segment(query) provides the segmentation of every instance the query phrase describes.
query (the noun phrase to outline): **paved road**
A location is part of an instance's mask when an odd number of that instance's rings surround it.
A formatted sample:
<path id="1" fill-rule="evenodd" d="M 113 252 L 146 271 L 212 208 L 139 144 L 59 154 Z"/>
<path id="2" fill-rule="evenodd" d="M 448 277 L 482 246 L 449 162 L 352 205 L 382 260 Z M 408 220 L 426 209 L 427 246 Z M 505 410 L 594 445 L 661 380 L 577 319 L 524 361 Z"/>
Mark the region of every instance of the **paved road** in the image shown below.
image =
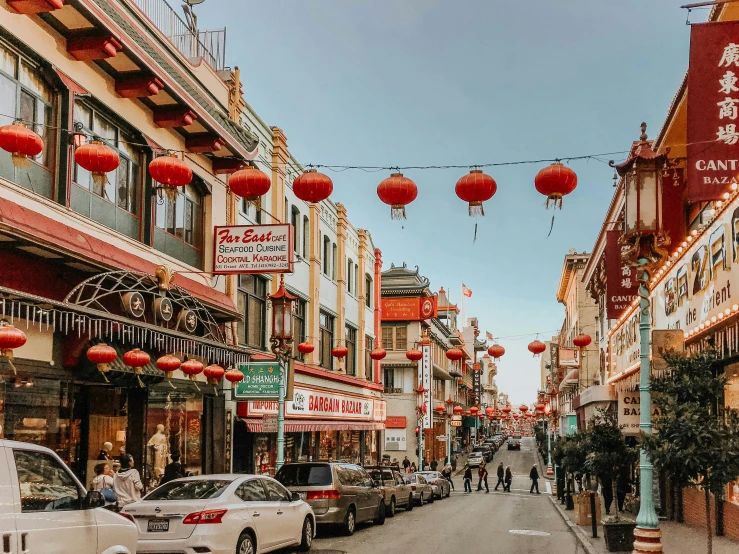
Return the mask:
<path id="1" fill-rule="evenodd" d="M 584 552 L 548 499 L 545 480 L 540 480 L 542 495 L 530 495 L 528 474 L 536 459 L 534 438 L 527 438 L 522 440 L 522 451 L 508 451 L 505 446 L 495 456 L 493 462 L 489 464 L 491 493 L 477 492 L 464 494 L 461 476 L 454 479 L 456 491 L 447 499 L 414 509 L 410 514 L 399 510 L 395 518 L 387 519 L 383 526 L 362 525 L 352 537 L 345 537 L 331 531 L 319 529 L 311 554 L 376 554 L 381 553 L 426 554 L 430 552 L 445 554 L 504 552 L 508 554 L 528 554 L 534 552 L 572 554 L 583 554 Z M 510 466 L 514 476 L 511 493 L 493 492 L 495 469 L 500 461 Z"/>

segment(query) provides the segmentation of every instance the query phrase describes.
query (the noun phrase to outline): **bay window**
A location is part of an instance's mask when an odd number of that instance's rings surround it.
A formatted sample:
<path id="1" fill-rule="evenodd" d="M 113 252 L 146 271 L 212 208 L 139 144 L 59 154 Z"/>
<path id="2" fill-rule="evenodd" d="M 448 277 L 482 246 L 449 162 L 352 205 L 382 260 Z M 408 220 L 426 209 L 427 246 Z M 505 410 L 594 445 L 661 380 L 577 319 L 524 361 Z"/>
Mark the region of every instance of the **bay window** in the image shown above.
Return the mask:
<path id="1" fill-rule="evenodd" d="M 241 344 L 261 350 L 265 350 L 266 320 L 267 280 L 255 275 L 240 275 L 238 286 L 238 311 L 244 315 L 244 321 L 238 323 L 238 339 Z"/>
<path id="2" fill-rule="evenodd" d="M 155 224 L 154 247 L 159 250 L 195 267 L 202 267 L 203 224 L 204 212 L 204 197 L 197 185 L 201 183 L 199 177 L 194 177 L 192 183 L 183 187 L 178 187 L 177 194 L 173 199 L 165 195 L 157 199 L 155 209 Z"/>

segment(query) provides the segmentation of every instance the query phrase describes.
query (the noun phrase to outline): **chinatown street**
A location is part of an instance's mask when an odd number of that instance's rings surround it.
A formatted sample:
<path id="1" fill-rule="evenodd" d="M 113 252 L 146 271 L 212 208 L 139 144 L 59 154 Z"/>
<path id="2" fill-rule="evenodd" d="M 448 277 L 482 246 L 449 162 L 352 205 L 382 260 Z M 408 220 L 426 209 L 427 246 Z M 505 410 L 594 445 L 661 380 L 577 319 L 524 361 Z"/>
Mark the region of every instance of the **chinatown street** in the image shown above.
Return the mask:
<path id="1" fill-rule="evenodd" d="M 506 443 L 495 455 L 492 462 L 488 464 L 490 493 L 476 492 L 477 474 L 474 469 L 473 492 L 464 494 L 462 474 L 454 478 L 455 491 L 449 498 L 416 508 L 409 513 L 399 510 L 395 518 L 387 519 L 384 526 L 367 525 L 359 527 L 353 536 L 345 537 L 332 530 L 319 529 L 311 551 L 317 554 L 375 554 L 379 552 L 394 552 L 406 554 L 425 554 L 432 546 L 434 552 L 446 553 L 459 552 L 491 552 L 491 545 L 495 545 L 495 551 L 508 552 L 544 552 L 585 553 L 547 496 L 547 479 L 539 479 L 541 495 L 529 494 L 530 481 L 528 476 L 532 465 L 536 462 L 534 438 L 523 438 L 520 452 L 507 450 Z M 510 494 L 493 490 L 496 480 L 495 471 L 501 461 L 512 470 L 514 476 Z M 543 474 L 546 469 L 539 466 L 539 473 Z"/>

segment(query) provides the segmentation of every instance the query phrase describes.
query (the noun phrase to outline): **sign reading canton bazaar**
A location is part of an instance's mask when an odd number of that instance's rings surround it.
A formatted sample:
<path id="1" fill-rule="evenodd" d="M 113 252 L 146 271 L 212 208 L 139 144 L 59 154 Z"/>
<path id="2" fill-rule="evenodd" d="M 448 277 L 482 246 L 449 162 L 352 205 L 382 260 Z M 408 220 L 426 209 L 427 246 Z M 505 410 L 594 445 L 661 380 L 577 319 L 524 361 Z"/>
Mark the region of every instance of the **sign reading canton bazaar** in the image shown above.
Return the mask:
<path id="1" fill-rule="evenodd" d="M 739 173 L 739 84 L 739 22 L 719 22 L 692 25 L 688 79 L 687 122 L 687 199 L 690 203 L 720 199 Z"/>
<path id="2" fill-rule="evenodd" d="M 608 319 L 618 319 L 638 295 L 638 282 L 635 269 L 623 265 L 621 258 L 621 246 L 618 242 L 622 232 L 618 230 L 607 231 L 605 257 L 607 281 L 606 287 L 607 293 L 606 309 Z"/>
<path id="3" fill-rule="evenodd" d="M 254 399 L 258 398 L 263 399 L 279 399 L 280 369 L 278 362 L 270 363 L 253 363 L 239 364 L 238 368 L 244 376 L 244 379 L 236 385 L 232 391 L 233 399 L 237 400 Z"/>
<path id="4" fill-rule="evenodd" d="M 293 251 L 293 229 L 291 224 L 275 224 L 273 225 L 253 225 L 223 226 L 214 228 L 214 274 L 282 273 L 293 273 L 294 256 Z"/>
<path id="5" fill-rule="evenodd" d="M 419 321 L 432 318 L 437 316 L 437 296 L 430 297 L 408 297 L 386 298 L 382 298 L 382 319 L 385 321 Z"/>

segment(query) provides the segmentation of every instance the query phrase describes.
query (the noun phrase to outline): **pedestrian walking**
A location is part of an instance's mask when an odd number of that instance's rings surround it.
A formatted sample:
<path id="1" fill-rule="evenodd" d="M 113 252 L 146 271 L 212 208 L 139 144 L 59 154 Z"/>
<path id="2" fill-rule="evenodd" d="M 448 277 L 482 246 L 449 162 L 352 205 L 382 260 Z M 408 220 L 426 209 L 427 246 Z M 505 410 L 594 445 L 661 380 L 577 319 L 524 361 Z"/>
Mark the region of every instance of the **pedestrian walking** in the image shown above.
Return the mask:
<path id="1" fill-rule="evenodd" d="M 442 475 L 450 484 L 451 489 L 454 490 L 454 484 L 452 478 L 452 470 L 451 465 L 447 464 L 442 470 Z"/>
<path id="2" fill-rule="evenodd" d="M 498 486 L 503 485 L 505 491 L 505 483 L 504 479 L 505 473 L 504 466 L 502 462 L 501 461 L 497 469 L 497 482 L 494 490 L 498 491 Z"/>
<path id="3" fill-rule="evenodd" d="M 178 453 L 172 453 L 170 457 L 173 461 L 165 466 L 164 473 L 159 483 L 159 485 L 165 484 L 175 479 L 181 478 L 185 476 L 185 471 L 184 466 L 180 463 L 181 455 Z"/>
<path id="4" fill-rule="evenodd" d="M 472 475 L 472 471 L 469 465 L 465 464 L 465 471 L 463 476 L 464 478 L 464 488 L 465 492 L 472 492 L 471 485 Z"/>
<path id="5" fill-rule="evenodd" d="M 409 470 L 411 463 L 407 456 L 405 456 L 403 461 L 402 464 L 403 467 L 406 472 Z"/>
<path id="6" fill-rule="evenodd" d="M 530 490 L 530 494 L 533 494 L 534 489 L 536 489 L 536 494 L 540 494 L 538 483 L 539 476 L 538 471 L 535 464 L 530 471 L 530 478 L 532 481 L 531 489 Z"/>
<path id="7" fill-rule="evenodd" d="M 610 513 L 611 506 L 613 502 L 613 493 L 612 476 L 608 473 L 604 473 L 599 476 L 601 487 L 601 494 L 602 494 L 607 515 L 611 514 Z"/>
<path id="8" fill-rule="evenodd" d="M 478 478 L 479 478 L 477 487 L 476 491 L 481 491 L 482 489 L 483 478 L 483 474 L 487 474 L 487 472 L 485 468 L 485 464 L 484 459 L 480 464 L 478 468 Z"/>
<path id="9" fill-rule="evenodd" d="M 437 471 L 438 466 L 438 462 L 434 457 L 430 463 L 430 467 L 431 471 Z"/>
<path id="10" fill-rule="evenodd" d="M 512 477 L 512 473 L 509 465 L 506 469 L 505 474 L 505 478 L 504 491 L 506 491 L 510 492 L 511 490 Z"/>
<path id="11" fill-rule="evenodd" d="M 414 462 L 412 462 L 410 466 L 410 473 L 415 473 L 417 472 L 417 468 Z"/>
<path id="12" fill-rule="evenodd" d="M 488 478 L 488 472 L 487 468 L 483 465 L 480 470 L 481 476 L 480 474 L 481 482 L 481 483 L 485 483 L 484 484 L 486 491 L 484 492 L 489 493 Z M 478 490 L 482 490 L 481 486 Z"/>
<path id="13" fill-rule="evenodd" d="M 624 504 L 626 496 L 631 490 L 631 483 L 630 481 L 628 467 L 623 467 L 619 473 L 617 479 L 617 508 L 619 512 L 624 512 Z"/>
<path id="14" fill-rule="evenodd" d="M 120 459 L 120 468 L 114 476 L 114 489 L 118 504 L 119 509 L 131 503 L 136 502 L 141 500 L 141 492 L 144 487 L 138 471 L 133 468 L 133 458 L 129 455 L 123 455 Z"/>

